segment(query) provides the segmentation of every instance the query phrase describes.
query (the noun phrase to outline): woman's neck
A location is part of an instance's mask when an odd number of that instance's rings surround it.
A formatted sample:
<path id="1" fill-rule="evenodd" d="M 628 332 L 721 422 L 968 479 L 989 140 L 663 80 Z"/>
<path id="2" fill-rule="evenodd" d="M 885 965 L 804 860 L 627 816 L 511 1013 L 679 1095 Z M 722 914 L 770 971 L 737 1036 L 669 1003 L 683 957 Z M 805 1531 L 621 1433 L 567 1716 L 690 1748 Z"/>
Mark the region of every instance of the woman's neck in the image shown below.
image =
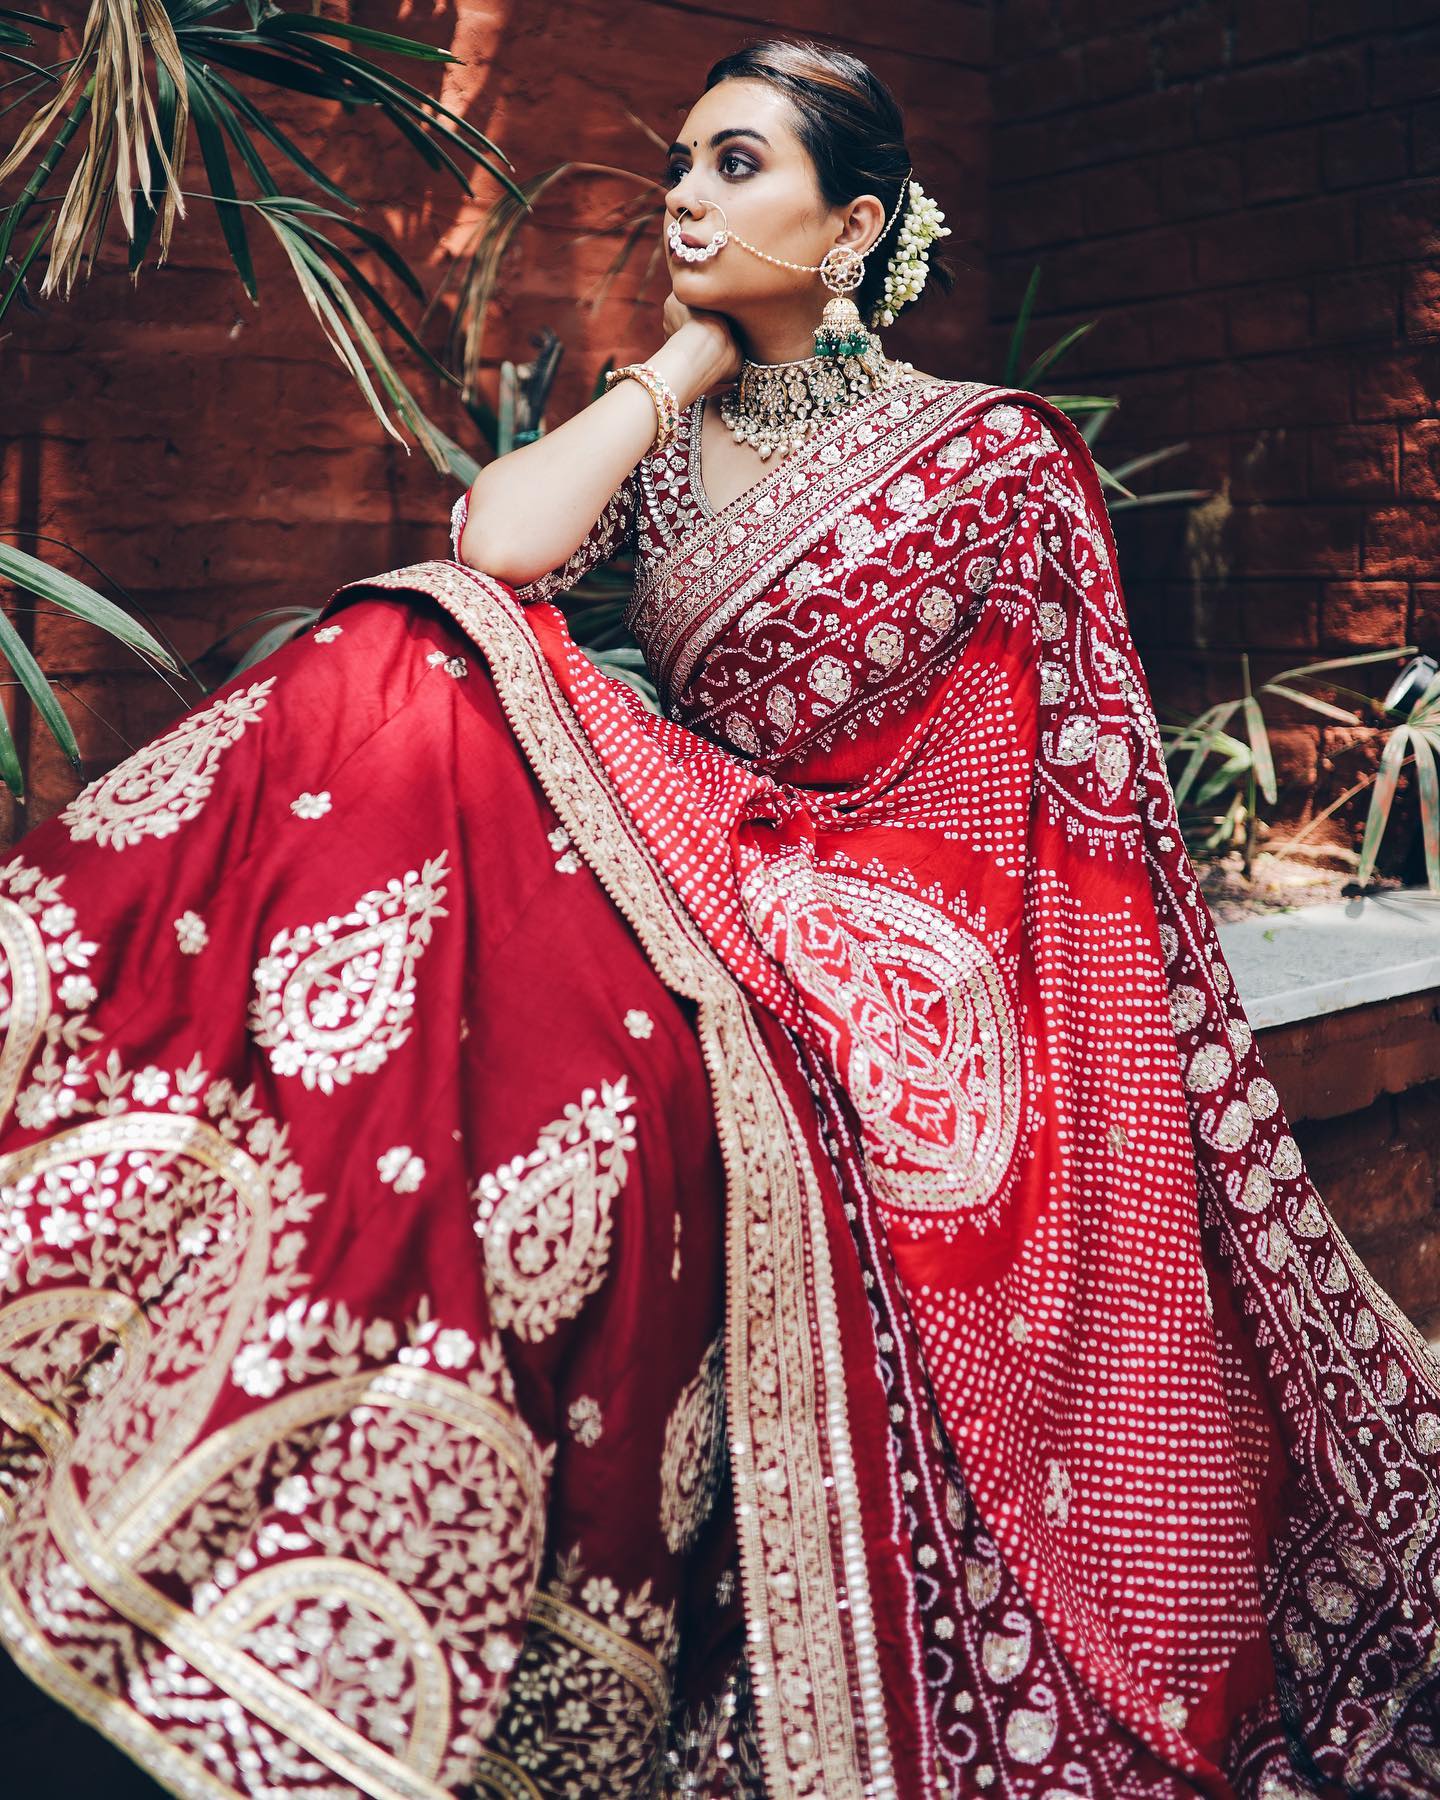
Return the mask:
<path id="1" fill-rule="evenodd" d="M 814 331 L 818 321 L 790 320 L 734 326 L 737 344 L 746 360 L 757 363 L 782 363 L 815 356 Z"/>

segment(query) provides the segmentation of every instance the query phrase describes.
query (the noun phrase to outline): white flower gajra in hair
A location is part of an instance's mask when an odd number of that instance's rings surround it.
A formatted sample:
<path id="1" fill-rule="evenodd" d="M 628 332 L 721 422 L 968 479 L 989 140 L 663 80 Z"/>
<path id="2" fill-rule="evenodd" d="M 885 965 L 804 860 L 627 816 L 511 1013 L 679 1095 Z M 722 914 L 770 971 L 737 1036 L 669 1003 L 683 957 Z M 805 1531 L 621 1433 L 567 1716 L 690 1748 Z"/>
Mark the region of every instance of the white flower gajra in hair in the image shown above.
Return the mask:
<path id="1" fill-rule="evenodd" d="M 929 248 L 936 239 L 952 234 L 950 228 L 943 224 L 945 215 L 933 199 L 926 195 L 912 175 L 908 180 L 909 202 L 896 247 L 887 266 L 884 293 L 871 311 L 870 322 L 873 329 L 891 325 L 901 307 L 917 299 L 929 274 Z"/>

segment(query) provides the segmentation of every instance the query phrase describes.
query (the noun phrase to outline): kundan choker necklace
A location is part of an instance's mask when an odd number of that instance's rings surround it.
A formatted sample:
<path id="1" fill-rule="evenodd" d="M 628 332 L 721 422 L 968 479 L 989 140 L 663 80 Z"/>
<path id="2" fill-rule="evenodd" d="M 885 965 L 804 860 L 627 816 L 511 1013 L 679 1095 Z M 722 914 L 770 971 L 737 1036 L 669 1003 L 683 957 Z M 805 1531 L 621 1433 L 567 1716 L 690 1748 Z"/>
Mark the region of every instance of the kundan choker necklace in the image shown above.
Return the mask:
<path id="1" fill-rule="evenodd" d="M 778 452 L 783 460 L 827 420 L 843 412 L 877 389 L 889 386 L 914 371 L 911 363 L 885 358 L 877 334 L 869 331 L 865 350 L 841 356 L 814 355 L 782 363 L 758 363 L 744 358 L 738 383 L 722 393 L 719 403 L 721 417 L 737 443 L 751 445 L 763 460 Z"/>

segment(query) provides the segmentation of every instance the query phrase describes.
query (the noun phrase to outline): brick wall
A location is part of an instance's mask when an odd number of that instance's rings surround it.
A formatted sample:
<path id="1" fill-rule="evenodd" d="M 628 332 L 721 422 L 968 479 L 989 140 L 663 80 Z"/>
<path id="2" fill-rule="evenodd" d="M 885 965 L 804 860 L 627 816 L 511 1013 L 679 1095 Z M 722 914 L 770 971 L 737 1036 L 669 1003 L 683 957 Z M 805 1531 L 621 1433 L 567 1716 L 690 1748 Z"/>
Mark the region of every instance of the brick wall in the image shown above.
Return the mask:
<path id="1" fill-rule="evenodd" d="M 992 329 L 1006 336 L 1035 261 L 1042 267 L 1033 351 L 1089 318 L 1100 322 L 1065 358 L 1055 388 L 1118 393 L 1122 406 L 1096 448 L 1111 459 L 1185 439 L 1189 452 L 1144 477 L 1151 485 L 1207 487 L 1216 497 L 1192 514 L 1170 509 L 1117 520 L 1134 631 L 1160 708 L 1181 715 L 1241 690 L 1237 648 L 1249 647 L 1258 679 L 1306 659 L 1409 642 L 1440 650 L 1440 272 L 1440 4 L 1424 0 L 999 0 L 992 95 Z M 1282 817 L 1310 817 L 1307 790 L 1319 775 L 1318 807 L 1356 781 L 1375 758 L 1359 732 L 1266 704 L 1277 721 Z M 1366 795 L 1342 813 L 1352 843 Z"/>
<path id="2" fill-rule="evenodd" d="M 207 205 L 195 201 L 163 268 L 147 267 L 132 288 L 117 243 L 69 300 L 9 314 L 0 416 L 0 522 L 18 547 L 48 555 L 59 538 L 100 566 L 102 590 L 129 602 L 190 658 L 222 631 L 270 606 L 320 604 L 342 582 L 448 550 L 446 531 L 455 485 L 385 435 L 337 364 L 264 227 L 252 231 L 261 300 L 257 309 L 240 290 Z M 409 62 L 395 65 L 500 143 L 525 179 L 565 158 L 617 164 L 659 177 L 659 150 L 625 115 L 628 107 L 669 142 L 715 58 L 768 31 L 763 17 L 724 1 L 701 12 L 672 0 L 474 0 L 415 9 L 385 0 L 323 0 L 327 15 L 428 39 L 467 59 L 441 77 Z M 941 374 L 962 374 L 984 329 L 985 91 L 992 20 L 984 0 L 897 0 L 880 14 L 860 0 L 789 0 L 786 27 L 831 39 L 869 59 L 905 105 L 916 162 L 944 203 L 971 272 L 948 303 L 932 303 L 922 324 L 892 333 L 893 351 Z M 642 253 L 595 312 L 586 305 L 620 240 L 574 241 L 636 190 L 611 180 L 559 188 L 515 257 L 485 341 L 491 357 L 527 358 L 532 331 L 549 324 L 568 344 L 550 416 L 559 419 L 587 399 L 605 356 L 640 357 L 659 344 L 665 266 L 642 292 Z M 376 124 L 319 102 L 263 103 L 391 235 L 428 287 L 498 189 L 477 170 L 473 204 Z M 47 671 L 62 685 L 90 776 L 101 772 L 201 697 L 193 684 L 174 691 L 106 637 L 8 602 Z M 25 814 L 34 823 L 65 804 L 79 780 L 6 689 L 33 790 Z M 442 427 L 477 450 L 464 412 L 396 345 L 394 361 Z M 24 826 L 0 791 L 0 830 L 12 838 Z M 205 185 L 193 131 L 186 186 Z M 83 8 L 63 7 L 49 16 L 83 20 Z"/>

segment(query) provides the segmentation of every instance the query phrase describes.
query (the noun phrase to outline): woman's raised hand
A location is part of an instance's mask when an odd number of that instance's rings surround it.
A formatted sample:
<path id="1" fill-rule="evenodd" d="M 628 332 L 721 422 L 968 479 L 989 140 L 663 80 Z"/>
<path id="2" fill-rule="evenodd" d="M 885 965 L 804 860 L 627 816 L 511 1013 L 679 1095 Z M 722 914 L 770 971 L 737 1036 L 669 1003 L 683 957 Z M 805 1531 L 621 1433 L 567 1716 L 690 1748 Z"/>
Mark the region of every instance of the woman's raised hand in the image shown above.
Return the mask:
<path id="1" fill-rule="evenodd" d="M 739 377 L 742 357 L 728 318 L 721 313 L 687 307 L 672 291 L 665 301 L 662 316 L 667 341 L 658 354 L 659 366 L 683 363 L 690 399 L 731 386 Z"/>

